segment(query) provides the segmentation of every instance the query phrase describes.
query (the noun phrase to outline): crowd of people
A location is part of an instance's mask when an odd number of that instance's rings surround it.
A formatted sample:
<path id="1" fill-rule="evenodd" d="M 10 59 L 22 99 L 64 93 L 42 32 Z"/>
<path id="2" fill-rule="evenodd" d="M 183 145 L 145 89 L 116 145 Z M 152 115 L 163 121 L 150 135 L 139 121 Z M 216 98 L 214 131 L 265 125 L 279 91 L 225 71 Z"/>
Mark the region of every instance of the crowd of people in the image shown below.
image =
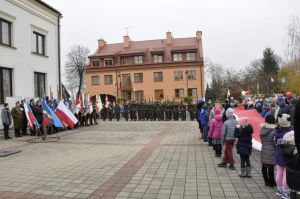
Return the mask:
<path id="1" fill-rule="evenodd" d="M 208 142 L 208 145 L 212 147 L 215 152 L 215 157 L 219 158 L 223 155 L 217 167 L 227 167 L 233 170 L 235 169 L 234 163 L 235 163 L 233 152 L 234 144 L 236 147 L 236 151 L 240 158 L 240 172 L 239 176 L 243 178 L 252 178 L 250 157 L 252 152 L 252 136 L 254 132 L 253 127 L 250 123 L 249 118 L 245 117 L 238 118 L 234 113 L 236 108 L 249 109 L 256 109 L 259 114 L 264 118 L 265 122 L 260 125 L 260 134 L 262 147 L 261 152 L 261 161 L 262 165 L 261 170 L 265 185 L 269 187 L 276 187 L 276 194 L 283 199 L 290 199 L 300 198 L 300 157 L 299 153 L 300 147 L 300 100 L 293 96 L 276 96 L 275 98 L 255 99 L 244 98 L 238 102 L 232 98 L 226 99 L 222 104 L 217 102 L 213 105 L 205 102 L 202 98 L 198 100 L 196 117 L 198 122 L 201 135 L 203 142 Z"/>
<path id="2" fill-rule="evenodd" d="M 235 169 L 235 162 L 233 152 L 234 145 L 240 157 L 240 172 L 239 176 L 243 178 L 252 178 L 250 157 L 252 152 L 252 135 L 254 131 L 247 117 L 236 118 L 235 108 L 250 109 L 255 109 L 264 118 L 265 122 L 260 125 L 260 134 L 262 147 L 261 152 L 261 171 L 266 186 L 272 187 L 276 187 L 278 195 L 283 199 L 292 198 L 290 199 L 300 198 L 300 157 L 299 153 L 300 147 L 300 100 L 293 96 L 278 96 L 270 98 L 258 99 L 244 98 L 238 102 L 232 98 L 227 99 L 222 103 L 207 101 L 199 99 L 196 104 L 185 104 L 181 102 L 150 102 L 140 103 L 132 102 L 121 104 L 107 103 L 100 111 L 95 102 L 91 103 L 89 108 L 81 108 L 73 113 L 78 118 L 78 122 L 75 127 L 87 126 L 97 124 L 98 119 L 106 120 L 107 119 L 111 121 L 114 117 L 118 122 L 122 116 L 125 120 L 156 121 L 187 120 L 187 112 L 191 121 L 197 120 L 203 142 L 207 142 L 214 150 L 216 158 L 222 158 L 217 167 L 227 167 L 233 170 Z M 30 135 L 27 131 L 27 120 L 24 107 L 24 101 L 18 101 L 10 111 L 7 102 L 1 112 L 1 117 L 4 128 L 4 139 L 11 139 L 8 132 L 13 120 L 15 137 L 20 137 L 28 135 L 35 136 L 37 131 L 30 129 Z M 42 126 L 43 120 L 43 111 L 41 98 L 35 102 L 31 98 L 29 106 L 38 123 Z M 55 100 L 48 100 L 48 106 L 54 111 L 59 103 Z M 59 130 L 52 126 L 40 130 L 46 130 L 48 135 Z M 66 106 L 70 107 L 67 100 L 65 102 Z"/>

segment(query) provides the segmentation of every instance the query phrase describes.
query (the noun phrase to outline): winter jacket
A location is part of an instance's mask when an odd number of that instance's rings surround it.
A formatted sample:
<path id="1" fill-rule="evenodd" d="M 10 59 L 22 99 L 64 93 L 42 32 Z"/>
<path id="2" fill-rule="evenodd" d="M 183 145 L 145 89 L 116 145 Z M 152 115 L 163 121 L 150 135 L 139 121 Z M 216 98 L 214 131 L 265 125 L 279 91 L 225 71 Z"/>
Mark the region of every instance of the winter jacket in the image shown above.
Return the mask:
<path id="1" fill-rule="evenodd" d="M 43 118 L 43 113 L 42 106 L 36 105 L 32 106 L 31 107 L 31 108 L 35 117 L 39 124 L 42 124 Z"/>
<path id="2" fill-rule="evenodd" d="M 272 165 L 276 165 L 275 158 L 276 157 L 275 150 L 275 146 L 273 140 L 274 133 L 276 126 L 272 124 L 264 123 L 263 122 L 260 126 L 261 130 L 260 129 L 260 134 L 262 146 L 261 153 L 261 162 L 264 164 Z"/>
<path id="3" fill-rule="evenodd" d="M 209 133 L 211 138 L 221 138 L 222 132 L 222 115 L 220 114 L 218 115 L 216 115 L 212 120 L 210 126 L 210 133 Z"/>
<path id="4" fill-rule="evenodd" d="M 237 144 L 236 145 L 237 153 L 241 155 L 245 155 L 250 156 L 252 151 L 252 137 L 253 129 L 251 125 L 249 124 L 243 128 L 241 127 L 237 127 L 235 128 L 234 137 L 238 138 Z"/>
<path id="5" fill-rule="evenodd" d="M 283 138 L 283 137 L 286 133 L 291 131 L 291 128 L 279 128 L 279 127 L 275 129 L 275 132 L 273 138 L 274 143 L 276 147 L 276 164 L 284 167 L 286 166 L 285 163 L 285 162 L 282 156 L 282 152 L 279 143 L 278 145 L 278 140 Z"/>
<path id="6" fill-rule="evenodd" d="M 203 107 L 199 113 L 197 112 L 199 114 L 198 118 L 201 125 L 203 126 L 207 126 L 208 124 L 208 111 L 205 109 Z"/>
<path id="7" fill-rule="evenodd" d="M 282 155 L 284 160 L 286 164 L 286 177 L 287 183 L 290 189 L 295 190 L 300 190 L 300 155 L 298 151 L 298 153 L 296 152 L 295 154 L 296 149 L 295 145 L 285 144 L 281 145 L 280 146 L 282 151 Z"/>
<path id="8" fill-rule="evenodd" d="M 235 116 L 230 116 L 225 122 L 222 127 L 222 137 L 221 141 L 223 142 L 227 140 L 235 140 L 234 134 L 236 126 L 238 125 L 238 121 L 233 117 Z"/>
<path id="9" fill-rule="evenodd" d="M 9 110 L 10 109 L 3 108 L 1 113 L 1 117 L 3 125 L 11 125 L 12 119 L 11 114 Z"/>

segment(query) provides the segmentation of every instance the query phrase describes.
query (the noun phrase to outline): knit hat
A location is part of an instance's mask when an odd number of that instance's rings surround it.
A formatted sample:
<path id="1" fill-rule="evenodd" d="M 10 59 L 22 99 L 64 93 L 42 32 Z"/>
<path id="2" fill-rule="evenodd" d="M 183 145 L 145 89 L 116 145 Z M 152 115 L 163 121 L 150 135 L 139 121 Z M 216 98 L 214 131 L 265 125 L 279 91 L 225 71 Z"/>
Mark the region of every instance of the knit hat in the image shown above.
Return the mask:
<path id="1" fill-rule="evenodd" d="M 290 123 L 291 119 L 289 114 L 279 114 L 278 117 L 278 122 L 281 127 L 290 127 Z"/>
<path id="2" fill-rule="evenodd" d="M 235 111 L 231 108 L 228 108 L 226 111 L 226 117 L 228 118 L 233 116 L 234 112 Z"/>
<path id="3" fill-rule="evenodd" d="M 239 118 L 238 122 L 239 120 L 239 125 L 242 127 L 244 127 L 248 125 L 248 117 L 243 117 Z"/>
<path id="4" fill-rule="evenodd" d="M 220 115 L 221 113 L 221 108 L 220 107 L 216 107 L 214 111 L 215 116 L 216 115 Z"/>
<path id="5" fill-rule="evenodd" d="M 290 99 L 290 103 L 293 105 L 296 105 L 297 101 L 297 99 L 293 97 L 293 98 Z"/>
<path id="6" fill-rule="evenodd" d="M 291 131 L 287 133 L 283 136 L 283 140 L 287 141 L 289 144 L 294 145 L 295 145 L 294 132 L 295 131 Z"/>

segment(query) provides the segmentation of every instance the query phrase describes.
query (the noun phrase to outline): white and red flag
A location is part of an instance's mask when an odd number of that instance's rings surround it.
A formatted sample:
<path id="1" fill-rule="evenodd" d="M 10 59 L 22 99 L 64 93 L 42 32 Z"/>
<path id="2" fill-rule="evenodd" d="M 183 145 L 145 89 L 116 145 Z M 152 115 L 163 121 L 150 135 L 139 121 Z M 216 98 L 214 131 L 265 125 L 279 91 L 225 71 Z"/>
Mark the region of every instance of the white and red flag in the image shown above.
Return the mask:
<path id="1" fill-rule="evenodd" d="M 75 125 L 78 121 L 76 117 L 73 114 L 65 105 L 62 101 L 60 101 L 55 111 L 55 113 L 58 117 L 63 123 L 66 127 L 66 125 L 73 129 Z"/>

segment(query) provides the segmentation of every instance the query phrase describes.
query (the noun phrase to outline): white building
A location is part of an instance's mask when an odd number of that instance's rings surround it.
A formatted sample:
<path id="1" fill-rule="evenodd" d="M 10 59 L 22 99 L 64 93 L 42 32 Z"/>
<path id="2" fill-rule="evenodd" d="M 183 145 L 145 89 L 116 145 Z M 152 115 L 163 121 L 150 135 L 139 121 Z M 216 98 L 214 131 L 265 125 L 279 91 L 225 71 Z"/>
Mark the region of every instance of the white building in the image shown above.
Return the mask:
<path id="1" fill-rule="evenodd" d="M 50 95 L 51 90 L 55 98 L 60 89 L 60 25 L 61 13 L 47 4 L 40 0 L 0 0 L 0 108 L 2 108 L 6 97 L 10 96 L 25 97 L 40 97 L 44 95 Z M 1 127 L 3 122 L 0 122 Z"/>

